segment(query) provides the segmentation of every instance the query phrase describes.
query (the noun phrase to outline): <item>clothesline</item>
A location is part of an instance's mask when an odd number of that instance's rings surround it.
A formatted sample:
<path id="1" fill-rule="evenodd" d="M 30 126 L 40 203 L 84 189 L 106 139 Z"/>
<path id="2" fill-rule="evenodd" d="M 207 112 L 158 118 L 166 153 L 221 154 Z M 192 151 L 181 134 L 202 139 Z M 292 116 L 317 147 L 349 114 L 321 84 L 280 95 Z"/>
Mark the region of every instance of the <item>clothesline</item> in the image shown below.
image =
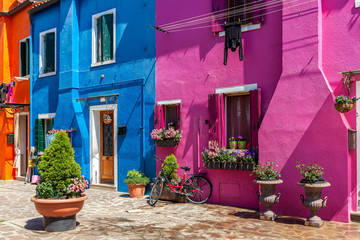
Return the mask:
<path id="1" fill-rule="evenodd" d="M 53 135 L 60 131 L 66 131 L 64 132 L 69 133 L 77 130 L 73 128 L 70 129 L 64 130 L 65 129 L 55 130 L 56 129 L 49 130 L 47 134 L 45 135 Z"/>
<path id="2" fill-rule="evenodd" d="M 238 6 L 231 8 L 229 8 L 222 10 L 216 12 L 208 13 L 209 16 L 204 17 L 196 19 L 197 20 L 185 21 L 180 23 L 168 25 L 167 26 L 161 25 L 159 27 L 163 28 L 168 31 L 168 30 L 172 29 L 179 28 L 191 25 L 196 25 L 214 20 L 219 20 L 234 17 L 241 14 L 249 13 L 255 11 L 260 11 L 271 8 L 277 7 L 283 5 L 283 0 L 272 0 L 272 1 L 256 4 L 249 7 Z M 299 1 L 300 0 L 289 0 L 286 4 Z"/>
<path id="3" fill-rule="evenodd" d="M 257 15 L 252 17 L 246 18 L 243 20 L 247 20 L 255 18 L 262 16 L 268 15 L 274 13 L 287 9 L 293 8 L 296 7 L 313 2 L 316 0 L 311 0 L 309 1 L 294 5 L 284 8 L 276 10 L 263 14 Z M 190 28 L 181 29 L 170 31 L 168 32 L 178 32 L 192 30 L 206 28 L 211 27 L 214 25 L 209 25 L 207 26 L 202 26 Z M 225 24 L 218 24 L 219 26 L 223 26 Z"/>

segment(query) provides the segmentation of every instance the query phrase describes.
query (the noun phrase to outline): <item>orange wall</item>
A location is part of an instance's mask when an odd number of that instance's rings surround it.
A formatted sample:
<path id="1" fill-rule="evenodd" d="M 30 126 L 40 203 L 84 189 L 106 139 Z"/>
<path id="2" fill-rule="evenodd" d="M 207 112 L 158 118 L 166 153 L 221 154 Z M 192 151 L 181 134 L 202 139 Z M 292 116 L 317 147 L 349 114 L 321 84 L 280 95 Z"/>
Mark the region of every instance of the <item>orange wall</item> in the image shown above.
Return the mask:
<path id="1" fill-rule="evenodd" d="M 0 49 L 3 51 L 0 51 L 0 83 L 2 82 L 9 83 L 13 77 L 19 76 L 19 47 L 20 41 L 30 35 L 30 29 L 29 16 L 27 12 L 33 5 L 29 5 L 29 6 L 8 17 L 0 17 Z M 7 134 L 13 133 L 14 116 L 3 111 L 0 111 L 0 180 L 7 180 L 15 178 L 15 172 L 12 167 L 14 159 L 14 144 L 7 145 Z M 16 85 L 14 89 L 14 103 L 30 103 L 30 81 L 25 81 L 17 82 L 16 80 Z M 0 8 L 6 9 L 2 11 L 7 11 L 18 5 L 16 1 L 0 1 Z"/>

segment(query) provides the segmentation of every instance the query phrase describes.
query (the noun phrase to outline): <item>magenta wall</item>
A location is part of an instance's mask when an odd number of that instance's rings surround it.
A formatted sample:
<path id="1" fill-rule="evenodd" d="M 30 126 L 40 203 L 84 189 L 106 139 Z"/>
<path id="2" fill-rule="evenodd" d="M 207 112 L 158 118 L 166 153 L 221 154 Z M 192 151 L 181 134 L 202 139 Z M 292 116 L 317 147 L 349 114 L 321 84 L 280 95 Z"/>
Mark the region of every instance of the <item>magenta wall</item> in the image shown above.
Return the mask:
<path id="1" fill-rule="evenodd" d="M 208 117 L 207 100 L 209 94 L 215 93 L 216 88 L 256 83 L 262 90 L 262 123 L 259 134 L 260 161 L 273 160 L 279 165 L 284 183 L 277 188 L 282 194 L 280 201 L 273 209 L 280 214 L 304 217 L 310 213 L 301 205 L 299 195 L 305 191 L 295 183 L 301 179 L 295 167 L 296 161 L 307 162 L 317 162 L 325 168 L 325 177 L 333 186 L 324 190 L 323 195 L 329 197 L 327 208 L 319 211 L 319 216 L 328 220 L 349 221 L 349 211 L 355 207 L 355 198 L 351 198 L 356 182 L 356 166 L 355 151 L 349 152 L 347 146 L 347 126 L 355 128 L 355 111 L 349 113 L 344 117 L 333 109 L 333 89 L 338 95 L 342 90 L 340 71 L 356 69 L 360 53 L 355 51 L 354 57 L 341 53 L 350 49 L 340 41 L 349 35 L 348 43 L 355 47 L 355 43 L 359 38 L 359 27 L 354 22 L 360 11 L 354 8 L 354 1 L 350 0 L 340 4 L 335 0 L 326 0 L 326 5 L 321 6 L 321 0 L 265 16 L 265 24 L 261 29 L 243 33 L 244 61 L 240 62 L 237 54 L 229 51 L 228 66 L 223 66 L 224 39 L 213 35 L 210 28 L 165 34 L 157 31 L 156 40 L 157 55 L 156 68 L 156 100 L 182 99 L 182 120 L 183 138 L 177 148 L 156 148 L 157 154 L 162 157 L 174 152 L 181 166 L 191 166 L 193 171 L 206 172 L 215 189 L 209 202 L 243 207 L 258 208 L 259 206 L 255 193 L 259 188 L 245 171 L 209 170 L 202 166 L 200 153 L 208 143 L 208 125 L 204 124 Z M 157 25 L 163 24 L 206 13 L 211 12 L 211 1 L 194 1 L 188 0 L 178 1 L 156 0 Z"/>

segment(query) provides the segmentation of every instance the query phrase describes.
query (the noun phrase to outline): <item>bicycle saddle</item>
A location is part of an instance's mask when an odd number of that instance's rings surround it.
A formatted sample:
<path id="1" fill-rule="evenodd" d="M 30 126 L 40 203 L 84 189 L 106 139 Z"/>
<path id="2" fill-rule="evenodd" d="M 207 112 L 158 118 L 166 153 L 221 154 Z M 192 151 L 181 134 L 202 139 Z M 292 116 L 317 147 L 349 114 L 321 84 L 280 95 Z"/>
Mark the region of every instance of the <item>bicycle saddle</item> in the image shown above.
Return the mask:
<path id="1" fill-rule="evenodd" d="M 182 169 L 186 171 L 190 171 L 191 167 L 179 167 Z"/>

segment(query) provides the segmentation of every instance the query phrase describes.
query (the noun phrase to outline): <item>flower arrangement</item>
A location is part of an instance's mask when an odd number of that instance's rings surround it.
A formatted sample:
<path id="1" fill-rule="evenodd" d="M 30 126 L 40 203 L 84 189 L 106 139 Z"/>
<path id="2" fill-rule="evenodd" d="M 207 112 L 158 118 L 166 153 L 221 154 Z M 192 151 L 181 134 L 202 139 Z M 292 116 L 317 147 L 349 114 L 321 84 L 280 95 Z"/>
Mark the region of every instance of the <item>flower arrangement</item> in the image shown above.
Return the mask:
<path id="1" fill-rule="evenodd" d="M 161 128 L 163 129 L 153 129 L 153 130 L 150 135 L 152 136 L 150 137 L 156 141 L 172 141 L 179 142 L 181 139 L 182 135 L 182 131 L 180 130 L 175 130 L 171 128 L 169 129 Z"/>
<path id="2" fill-rule="evenodd" d="M 107 120 L 111 120 L 111 115 L 109 114 L 103 114 L 103 119 Z"/>
<path id="3" fill-rule="evenodd" d="M 169 130 L 170 129 L 174 129 L 174 131 L 176 127 L 174 122 L 170 122 L 167 124 Z"/>
<path id="4" fill-rule="evenodd" d="M 231 137 L 230 136 L 229 141 L 236 141 L 236 138 L 235 137 Z"/>
<path id="5" fill-rule="evenodd" d="M 236 140 L 239 141 L 246 141 L 246 138 L 242 136 L 238 136 Z"/>
<path id="6" fill-rule="evenodd" d="M 275 167 L 279 166 L 277 165 L 271 161 L 267 161 L 264 165 L 257 165 L 250 175 L 254 175 L 256 176 L 256 180 L 278 180 L 281 175 L 279 171 L 275 170 L 274 166 Z"/>
<path id="7" fill-rule="evenodd" d="M 339 95 L 337 96 L 336 96 L 335 100 L 335 104 L 342 103 L 354 103 L 358 100 L 360 99 L 355 97 L 357 96 L 350 97 L 352 98 L 343 95 Z"/>
<path id="8" fill-rule="evenodd" d="M 84 176 L 81 176 L 81 178 L 73 178 L 71 179 L 72 183 L 63 191 L 66 191 L 66 195 L 69 197 L 81 197 L 85 195 L 85 189 L 88 188 L 89 184 L 88 180 L 85 180 Z"/>
<path id="9" fill-rule="evenodd" d="M 310 164 L 312 163 L 304 164 L 300 164 L 298 161 L 296 167 L 298 169 L 302 178 L 301 183 L 315 183 L 320 181 L 321 182 L 325 182 L 325 179 L 322 178 L 322 175 L 325 173 L 322 171 L 324 168 L 317 164 Z"/>

